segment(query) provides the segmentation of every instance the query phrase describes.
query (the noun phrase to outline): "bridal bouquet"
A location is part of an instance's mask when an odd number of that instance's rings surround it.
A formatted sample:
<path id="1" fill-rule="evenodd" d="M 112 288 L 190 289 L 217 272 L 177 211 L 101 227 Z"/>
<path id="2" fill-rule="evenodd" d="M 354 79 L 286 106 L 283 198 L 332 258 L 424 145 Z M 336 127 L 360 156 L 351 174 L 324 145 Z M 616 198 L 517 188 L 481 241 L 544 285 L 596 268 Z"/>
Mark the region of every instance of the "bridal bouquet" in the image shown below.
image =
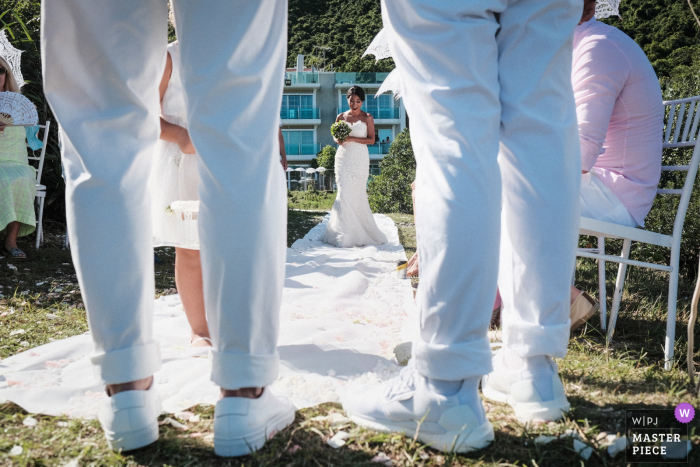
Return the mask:
<path id="1" fill-rule="evenodd" d="M 331 133 L 334 138 L 340 142 L 343 142 L 350 134 L 352 130 L 347 123 L 343 121 L 335 122 L 331 127 Z"/>

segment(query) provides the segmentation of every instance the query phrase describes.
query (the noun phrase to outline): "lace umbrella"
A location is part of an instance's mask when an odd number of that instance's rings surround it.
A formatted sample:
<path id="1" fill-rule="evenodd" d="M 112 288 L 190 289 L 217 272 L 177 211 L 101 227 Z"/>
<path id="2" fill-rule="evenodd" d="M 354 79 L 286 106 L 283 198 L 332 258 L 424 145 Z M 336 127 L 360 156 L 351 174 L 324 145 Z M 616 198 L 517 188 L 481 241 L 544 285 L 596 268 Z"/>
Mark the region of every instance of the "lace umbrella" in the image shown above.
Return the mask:
<path id="1" fill-rule="evenodd" d="M 361 58 L 367 55 L 374 55 L 377 62 L 382 59 L 391 57 L 391 52 L 389 48 L 387 39 L 385 29 L 382 29 L 375 37 L 372 41 L 367 49 L 364 53 Z"/>
<path id="2" fill-rule="evenodd" d="M 0 55 L 8 62 L 15 80 L 20 88 L 25 84 L 21 71 L 21 55 L 23 51 L 16 49 L 9 41 L 6 34 L 6 30 L 2 29 L 0 32 Z"/>
<path id="3" fill-rule="evenodd" d="M 601 19 L 606 18 L 613 15 L 620 17 L 619 12 L 619 6 L 620 0 L 597 0 L 596 5 L 595 11 L 595 15 L 596 19 Z"/>

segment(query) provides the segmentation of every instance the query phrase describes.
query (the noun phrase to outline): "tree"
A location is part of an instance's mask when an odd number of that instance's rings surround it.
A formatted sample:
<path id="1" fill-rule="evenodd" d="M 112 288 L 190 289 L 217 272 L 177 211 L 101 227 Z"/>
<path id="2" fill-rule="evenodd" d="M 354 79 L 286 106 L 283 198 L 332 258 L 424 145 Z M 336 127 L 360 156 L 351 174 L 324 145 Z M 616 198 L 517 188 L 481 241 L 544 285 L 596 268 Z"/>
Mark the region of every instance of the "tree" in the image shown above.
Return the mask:
<path id="1" fill-rule="evenodd" d="M 336 152 L 336 148 L 335 148 L 327 144 L 319 153 L 315 159 L 317 161 L 318 167 L 323 167 L 328 170 L 334 170 L 334 165 Z"/>
<path id="2" fill-rule="evenodd" d="M 411 184 L 415 178 L 416 166 L 409 130 L 405 129 L 397 137 L 391 146 L 389 152 L 380 163 L 381 173 L 370 181 L 368 187 L 368 196 L 371 209 L 375 212 L 398 213 L 413 214 L 413 207 L 411 193 Z"/>

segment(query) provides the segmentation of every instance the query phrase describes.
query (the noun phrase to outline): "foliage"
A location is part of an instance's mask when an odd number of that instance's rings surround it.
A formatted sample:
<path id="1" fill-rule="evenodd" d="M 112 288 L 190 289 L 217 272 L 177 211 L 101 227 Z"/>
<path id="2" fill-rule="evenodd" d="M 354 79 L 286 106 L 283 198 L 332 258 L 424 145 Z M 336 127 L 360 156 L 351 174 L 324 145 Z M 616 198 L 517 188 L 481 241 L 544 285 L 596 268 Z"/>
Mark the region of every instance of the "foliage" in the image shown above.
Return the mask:
<path id="1" fill-rule="evenodd" d="M 314 46 L 331 46 L 332 50 L 326 52 L 325 69 L 330 71 L 332 65 L 334 71 L 363 72 L 391 71 L 394 67 L 393 59 L 385 59 L 376 64 L 373 56 L 360 58 L 374 37 L 382 28 L 380 0 L 290 0 L 289 5 L 289 37 L 287 66 L 295 67 L 297 54 L 312 55 L 320 55 L 321 51 Z"/>
<path id="2" fill-rule="evenodd" d="M 26 83 L 21 90 L 22 94 L 29 99 L 36 105 L 40 124 L 44 124 L 47 120 L 51 120 L 50 133 L 45 156 L 45 161 L 42 174 L 42 184 L 47 187 L 47 194 L 44 214 L 46 219 L 65 221 L 65 207 L 64 196 L 65 186 L 62 174 L 60 154 L 58 143 L 58 125 L 46 100 L 43 91 L 43 82 L 41 70 L 40 35 L 40 1 L 36 0 L 15 1 L 9 0 L 0 0 L 0 15 L 1 27 L 7 31 L 7 37 L 14 47 L 24 51 L 21 60 L 22 73 Z"/>
<path id="3" fill-rule="evenodd" d="M 306 191 L 288 191 L 288 207 L 291 211 L 292 209 L 329 211 L 331 209 L 336 197 L 336 192 L 320 191 L 316 189 L 314 184 L 314 189 Z"/>
<path id="4" fill-rule="evenodd" d="M 336 153 L 336 148 L 332 146 L 328 145 L 321 150 L 315 159 L 317 161 L 318 167 L 323 167 L 328 170 L 334 170 L 335 157 Z"/>
<path id="5" fill-rule="evenodd" d="M 687 0 L 626 0 L 620 3 L 620 14 L 623 19 L 610 17 L 604 21 L 624 31 L 641 46 L 660 78 L 675 75 L 675 69 L 680 66 L 689 66 L 697 62 L 700 51 L 700 30 L 690 11 Z M 695 6 L 696 11 L 700 10 Z"/>
<path id="6" fill-rule="evenodd" d="M 368 196 L 371 209 L 375 212 L 400 213 L 413 213 L 413 208 L 410 185 L 415 178 L 416 164 L 410 137 L 409 130 L 405 129 L 396 138 L 392 144 L 388 153 L 380 163 L 381 174 L 372 178 L 368 185 Z"/>

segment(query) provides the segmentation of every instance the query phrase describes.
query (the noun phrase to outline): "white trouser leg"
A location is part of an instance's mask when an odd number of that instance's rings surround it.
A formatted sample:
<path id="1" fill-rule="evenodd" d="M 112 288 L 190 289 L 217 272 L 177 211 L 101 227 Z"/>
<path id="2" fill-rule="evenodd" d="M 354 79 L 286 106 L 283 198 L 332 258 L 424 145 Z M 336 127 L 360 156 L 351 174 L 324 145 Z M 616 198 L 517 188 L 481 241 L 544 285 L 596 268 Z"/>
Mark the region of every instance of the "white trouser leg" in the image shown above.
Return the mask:
<path id="1" fill-rule="evenodd" d="M 152 336 L 152 311 L 154 300 L 154 280 L 150 207 L 147 185 L 153 148 L 159 135 L 159 108 L 158 87 L 165 65 L 167 38 L 167 3 L 163 0 L 121 0 L 117 2 L 95 2 L 91 0 L 42 1 L 42 57 L 45 94 L 64 133 L 64 161 L 66 176 L 67 221 L 71 238 L 72 255 L 87 311 L 96 350 L 94 360 L 105 383 L 122 383 L 146 377 L 158 370 L 160 363 L 158 347 Z"/>
<path id="2" fill-rule="evenodd" d="M 199 155 L 200 193 L 201 202 L 199 225 L 206 311 L 214 347 L 212 380 L 226 389 L 268 386 L 278 377 L 277 341 L 286 249 L 286 196 L 284 171 L 279 162 L 278 133 L 279 110 L 283 89 L 283 72 L 286 58 L 287 0 L 261 0 L 253 2 L 233 2 L 229 0 L 176 0 L 174 4 L 176 23 L 180 44 L 183 82 L 187 93 L 188 125 L 190 135 Z"/>
<path id="3" fill-rule="evenodd" d="M 490 350 L 486 334 L 495 297 L 498 273 L 502 176 L 504 180 L 504 207 L 510 227 L 522 237 L 503 255 L 510 258 L 508 274 L 517 285 L 518 305 L 515 309 L 513 287 L 503 296 L 506 312 L 517 321 L 542 327 L 541 316 L 555 315 L 553 327 L 558 330 L 559 316 L 565 314 L 558 296 L 570 289 L 558 287 L 559 277 L 569 277 L 574 251 L 571 219 L 577 219 L 575 195 L 578 191 L 575 153 L 577 146 L 575 115 L 570 80 L 571 42 L 576 14 L 582 13 L 575 0 L 549 2 L 492 0 L 466 2 L 417 0 L 398 3 L 384 0 L 382 5 L 393 56 L 402 73 L 407 111 L 411 117 L 412 142 L 418 163 L 416 201 L 422 220 L 417 225 L 422 284 L 418 296 L 422 332 L 413 349 L 417 370 L 425 376 L 451 381 L 486 374 L 491 370 Z M 528 45 L 512 44 L 498 34 L 499 24 L 493 12 L 501 12 L 501 24 L 506 10 L 522 8 L 519 40 Z M 539 36 L 529 37 L 529 28 L 540 29 L 544 23 L 551 31 L 548 41 Z M 515 70 L 511 52 L 522 52 L 523 68 Z M 514 155 L 498 158 L 500 141 Z M 554 77 L 543 78 L 543 63 L 550 63 Z M 549 11 L 542 19 L 532 20 L 535 10 Z M 544 292 L 551 283 L 556 288 L 554 300 Z M 549 250 L 540 247 L 529 250 L 532 244 L 542 245 L 546 238 Z M 560 352 L 558 337 L 556 345 L 543 344 Z M 514 23 L 507 32 L 513 40 Z M 521 89 L 510 89 L 516 79 Z M 558 24 L 545 24 L 557 16 Z M 571 186 L 558 187 L 571 178 Z M 536 67 L 526 64 L 533 57 Z M 568 46 L 569 57 L 561 56 Z"/>
<path id="4" fill-rule="evenodd" d="M 445 380 L 457 380 L 488 373 L 492 367 L 487 332 L 496 291 L 498 264 L 499 213 L 501 200 L 499 167 L 497 162 L 500 114 L 498 95 L 498 52 L 495 39 L 498 24 L 488 8 L 502 8 L 503 1 L 477 2 L 415 0 L 403 2 L 382 1 L 384 22 L 393 56 L 401 72 L 405 91 L 404 102 L 411 119 L 411 137 L 417 161 L 416 190 L 416 212 L 420 213 L 417 231 L 421 284 L 417 297 L 420 314 L 421 335 L 413 348 L 416 370 L 425 376 Z"/>
<path id="5" fill-rule="evenodd" d="M 538 356 L 565 357 L 570 331 L 570 274 L 574 267 L 579 222 L 580 152 L 574 100 L 570 77 L 571 72 L 573 31 L 582 14 L 582 2 L 578 0 L 521 0 L 511 2 L 500 16 L 501 31 L 497 37 L 499 49 L 499 81 L 501 85 L 501 150 L 499 156 L 503 185 L 501 248 L 499 286 L 505 304 L 503 316 L 503 344 L 524 358 Z"/>

